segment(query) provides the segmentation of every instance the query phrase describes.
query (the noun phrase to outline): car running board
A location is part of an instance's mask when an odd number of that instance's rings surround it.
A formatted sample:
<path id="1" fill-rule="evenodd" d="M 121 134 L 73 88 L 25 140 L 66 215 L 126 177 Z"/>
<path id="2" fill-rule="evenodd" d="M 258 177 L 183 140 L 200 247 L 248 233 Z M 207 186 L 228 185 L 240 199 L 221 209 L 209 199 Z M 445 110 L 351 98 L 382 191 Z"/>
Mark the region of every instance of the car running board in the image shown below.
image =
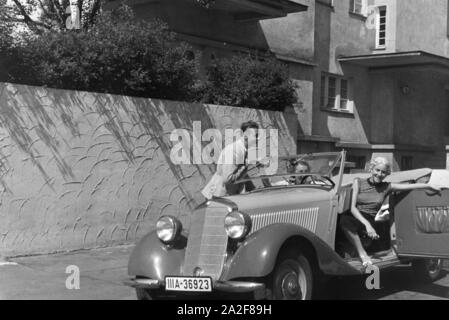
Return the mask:
<path id="1" fill-rule="evenodd" d="M 374 265 L 380 269 L 384 269 L 395 265 L 401 264 L 401 262 L 398 257 L 394 251 L 389 251 L 388 254 L 382 256 L 378 253 L 374 255 L 371 255 L 370 257 Z M 364 273 L 365 269 L 366 269 L 362 264 L 361 260 L 352 258 L 351 259 L 347 261 L 350 265 L 356 269 L 357 269 L 362 273 Z"/>

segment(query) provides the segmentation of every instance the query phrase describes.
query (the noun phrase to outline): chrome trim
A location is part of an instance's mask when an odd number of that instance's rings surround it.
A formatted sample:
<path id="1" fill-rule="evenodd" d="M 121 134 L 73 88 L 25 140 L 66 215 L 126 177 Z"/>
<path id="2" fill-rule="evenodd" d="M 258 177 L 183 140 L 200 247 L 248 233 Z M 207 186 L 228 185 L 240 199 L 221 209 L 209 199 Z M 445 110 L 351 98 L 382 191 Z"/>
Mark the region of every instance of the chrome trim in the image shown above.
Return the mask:
<path id="1" fill-rule="evenodd" d="M 230 211 L 234 211 L 238 209 L 236 203 L 228 199 L 226 199 L 219 197 L 213 197 L 207 202 L 214 202 L 223 205 L 227 206 L 230 210 Z"/>
<path id="2" fill-rule="evenodd" d="M 413 253 L 403 252 L 399 250 L 398 253 L 399 258 L 402 259 L 406 258 L 421 259 L 441 259 L 445 260 L 449 259 L 449 255 L 436 254 L 422 253 Z"/>
<path id="3" fill-rule="evenodd" d="M 213 289 L 219 291 L 226 292 L 239 293 L 243 293 L 256 291 L 265 289 L 265 284 L 261 283 L 250 282 L 236 281 L 218 281 L 213 284 Z M 126 285 L 134 288 L 151 289 L 159 289 L 165 287 L 164 281 L 152 279 L 130 279 L 122 282 Z"/>
<path id="4" fill-rule="evenodd" d="M 201 268 L 204 272 L 201 276 L 209 276 L 214 280 L 218 280 L 222 272 L 226 255 L 228 239 L 224 226 L 224 221 L 225 217 L 228 213 L 228 208 L 224 206 L 220 207 L 206 208 L 195 211 L 191 219 L 190 228 L 185 255 L 185 259 L 181 269 L 182 276 L 193 276 L 196 268 Z"/>
<path id="5" fill-rule="evenodd" d="M 169 215 L 164 215 L 159 218 L 156 223 L 156 232 L 158 237 L 160 241 L 167 245 L 171 245 L 180 235 L 182 231 L 183 227 L 181 221 L 177 218 L 173 216 Z M 170 236 L 170 239 L 165 241 L 159 237 L 159 233 L 158 222 L 162 220 L 164 218 L 170 219 L 172 224 L 173 224 L 173 234 L 171 238 Z"/>
<path id="6" fill-rule="evenodd" d="M 157 289 L 163 286 L 163 281 L 152 279 L 129 279 L 122 282 L 126 285 L 134 288 L 153 289 Z"/>
<path id="7" fill-rule="evenodd" d="M 214 289 L 218 290 L 219 291 L 228 292 L 239 293 L 252 292 L 258 290 L 264 290 L 265 288 L 265 284 L 261 283 L 250 282 L 236 281 L 219 281 L 214 283 Z"/>
<path id="8" fill-rule="evenodd" d="M 274 212 L 261 213 L 251 214 L 250 216 L 252 220 L 252 229 L 250 233 L 251 234 L 269 225 L 279 223 L 287 223 L 297 225 L 302 227 L 312 232 L 316 233 L 317 219 L 318 219 L 319 207 L 314 208 L 309 208 L 286 210 Z"/>
<path id="9" fill-rule="evenodd" d="M 238 211 L 233 211 L 231 212 L 225 216 L 224 223 L 224 225 L 225 231 L 229 238 L 234 240 L 237 241 L 244 239 L 248 234 L 251 230 L 252 226 L 252 222 L 251 218 L 248 214 Z M 226 223 L 226 218 L 233 213 L 235 214 L 236 213 L 240 215 L 243 219 L 244 227 L 244 231 L 240 237 L 238 237 L 232 238 L 228 233 L 228 231 Z"/>

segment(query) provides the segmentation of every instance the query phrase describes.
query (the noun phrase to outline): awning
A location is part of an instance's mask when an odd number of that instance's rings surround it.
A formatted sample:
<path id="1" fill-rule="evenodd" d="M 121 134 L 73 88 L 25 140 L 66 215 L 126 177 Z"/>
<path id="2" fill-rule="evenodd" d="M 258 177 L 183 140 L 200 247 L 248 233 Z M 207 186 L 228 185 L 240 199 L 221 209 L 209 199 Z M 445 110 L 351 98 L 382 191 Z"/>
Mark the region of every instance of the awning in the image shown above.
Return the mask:
<path id="1" fill-rule="evenodd" d="M 449 68 L 449 58 L 421 51 L 414 51 L 412 52 L 404 52 L 394 53 L 376 54 L 353 56 L 344 56 L 339 58 L 338 61 L 343 64 L 344 63 L 372 69 L 384 68 L 399 67 L 422 66 L 434 65 L 441 67 Z"/>

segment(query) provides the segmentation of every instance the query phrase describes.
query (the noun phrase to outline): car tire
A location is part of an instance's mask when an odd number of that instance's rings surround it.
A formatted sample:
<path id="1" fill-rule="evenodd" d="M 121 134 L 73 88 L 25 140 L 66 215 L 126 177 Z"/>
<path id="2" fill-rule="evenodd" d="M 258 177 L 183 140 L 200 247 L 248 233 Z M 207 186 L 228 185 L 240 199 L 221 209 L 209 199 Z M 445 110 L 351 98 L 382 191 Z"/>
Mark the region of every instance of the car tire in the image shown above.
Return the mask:
<path id="1" fill-rule="evenodd" d="M 412 267 L 414 274 L 418 281 L 430 283 L 435 281 L 439 279 L 441 275 L 443 263 L 443 259 L 422 259 L 418 260 L 412 260 Z"/>
<path id="2" fill-rule="evenodd" d="M 273 274 L 271 290 L 272 292 L 272 298 L 276 300 L 309 300 L 312 298 L 313 278 L 313 274 L 311 264 L 306 256 L 300 253 L 296 254 L 290 254 L 280 259 L 279 260 L 276 266 Z"/>

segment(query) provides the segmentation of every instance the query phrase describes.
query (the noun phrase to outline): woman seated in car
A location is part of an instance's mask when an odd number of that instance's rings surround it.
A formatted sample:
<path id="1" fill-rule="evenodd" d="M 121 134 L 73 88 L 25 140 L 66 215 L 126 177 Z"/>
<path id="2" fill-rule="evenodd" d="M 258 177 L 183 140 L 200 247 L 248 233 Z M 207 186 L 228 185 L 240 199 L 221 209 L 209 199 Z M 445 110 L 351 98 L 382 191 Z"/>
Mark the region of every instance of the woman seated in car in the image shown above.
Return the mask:
<path id="1" fill-rule="evenodd" d="M 308 163 L 307 162 L 302 160 L 292 159 L 289 164 L 288 167 L 288 173 L 293 174 L 302 174 L 309 173 L 310 171 L 310 167 Z M 304 177 L 298 176 L 291 176 L 289 177 L 283 177 L 278 181 L 271 181 L 271 186 L 285 186 L 299 184 L 304 183 L 308 183 L 303 181 L 302 181 Z"/>
<path id="2" fill-rule="evenodd" d="M 372 265 L 372 261 L 365 250 L 360 239 L 359 233 L 365 231 L 370 238 L 375 240 L 380 238 L 374 227 L 376 223 L 375 218 L 386 198 L 391 192 L 399 192 L 420 189 L 426 189 L 440 192 L 441 188 L 435 185 L 419 183 L 413 184 L 398 184 L 385 182 L 384 180 L 391 172 L 391 165 L 384 157 L 379 157 L 370 162 L 370 170 L 371 176 L 367 179 L 355 179 L 353 183 L 353 189 L 351 207 L 351 212 L 342 215 L 340 221 L 340 225 L 344 233 L 348 239 L 355 247 L 364 267 Z"/>

